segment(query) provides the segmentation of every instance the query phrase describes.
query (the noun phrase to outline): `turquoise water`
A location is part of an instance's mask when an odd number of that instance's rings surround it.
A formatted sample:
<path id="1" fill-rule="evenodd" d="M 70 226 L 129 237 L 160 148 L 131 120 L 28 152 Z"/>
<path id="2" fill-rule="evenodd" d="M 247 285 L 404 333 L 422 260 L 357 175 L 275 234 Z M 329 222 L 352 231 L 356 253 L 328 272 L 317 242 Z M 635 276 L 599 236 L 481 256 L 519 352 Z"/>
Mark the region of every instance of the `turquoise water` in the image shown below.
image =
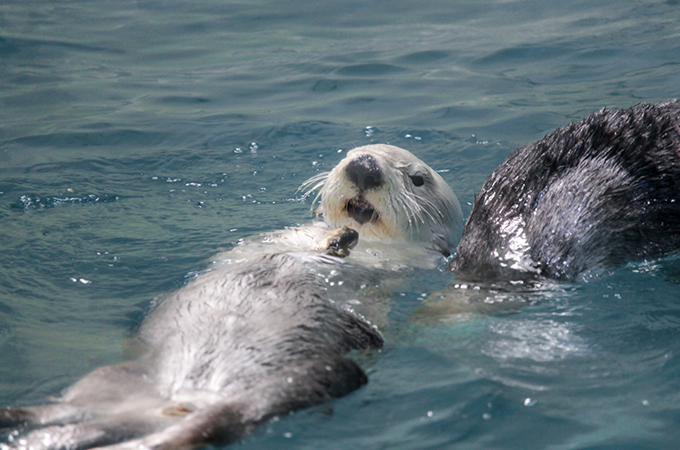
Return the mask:
<path id="1" fill-rule="evenodd" d="M 122 360 L 121 345 L 141 321 L 154 297 L 180 286 L 215 253 L 252 234 L 309 221 L 309 207 L 295 190 L 307 178 L 334 165 L 351 147 L 383 141 L 409 149 L 440 172 L 458 194 L 465 214 L 486 176 L 516 147 L 605 106 L 615 108 L 680 96 L 680 4 L 676 1 L 338 1 L 334 2 L 226 1 L 44 1 L 4 0 L 0 10 L 0 405 L 25 405 L 44 401 L 95 367 Z M 460 292 L 451 274 L 415 271 L 392 296 L 384 351 L 364 363 L 371 381 L 365 388 L 345 398 L 271 422 L 237 445 L 242 448 L 417 449 L 676 449 L 680 437 L 680 270 L 673 262 L 651 262 L 622 269 L 598 282 L 560 286 L 505 301 L 512 307 L 488 308 L 483 314 L 423 313 L 431 305 L 422 298 L 437 291 Z"/>

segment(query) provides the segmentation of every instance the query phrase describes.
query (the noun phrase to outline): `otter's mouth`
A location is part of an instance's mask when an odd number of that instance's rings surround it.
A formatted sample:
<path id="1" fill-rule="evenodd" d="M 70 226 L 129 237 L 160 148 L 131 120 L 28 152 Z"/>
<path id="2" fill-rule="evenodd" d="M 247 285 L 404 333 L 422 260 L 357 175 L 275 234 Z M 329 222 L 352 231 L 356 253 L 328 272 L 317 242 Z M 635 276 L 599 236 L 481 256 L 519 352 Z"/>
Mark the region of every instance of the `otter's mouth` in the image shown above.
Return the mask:
<path id="1" fill-rule="evenodd" d="M 361 198 L 355 198 L 348 201 L 346 208 L 348 215 L 362 225 L 368 222 L 377 221 L 379 216 L 377 212 L 370 203 Z"/>

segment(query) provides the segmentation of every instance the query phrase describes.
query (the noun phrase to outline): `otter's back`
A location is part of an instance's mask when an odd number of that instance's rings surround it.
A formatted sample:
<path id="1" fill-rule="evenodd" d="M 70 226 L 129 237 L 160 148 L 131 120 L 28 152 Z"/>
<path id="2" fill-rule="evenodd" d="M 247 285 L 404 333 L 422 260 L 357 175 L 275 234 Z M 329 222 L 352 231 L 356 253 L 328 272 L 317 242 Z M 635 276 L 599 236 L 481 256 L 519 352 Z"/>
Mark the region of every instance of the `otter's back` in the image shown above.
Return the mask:
<path id="1" fill-rule="evenodd" d="M 517 150 L 489 176 L 477 197 L 471 214 L 465 226 L 457 254 L 449 266 L 453 271 L 475 278 L 521 278 L 538 275 L 561 279 L 575 279 L 586 274 L 597 273 L 630 261 L 663 256 L 680 248 L 680 102 L 674 101 L 655 105 L 640 105 L 621 111 L 602 110 L 582 120 L 555 131 L 539 141 Z"/>

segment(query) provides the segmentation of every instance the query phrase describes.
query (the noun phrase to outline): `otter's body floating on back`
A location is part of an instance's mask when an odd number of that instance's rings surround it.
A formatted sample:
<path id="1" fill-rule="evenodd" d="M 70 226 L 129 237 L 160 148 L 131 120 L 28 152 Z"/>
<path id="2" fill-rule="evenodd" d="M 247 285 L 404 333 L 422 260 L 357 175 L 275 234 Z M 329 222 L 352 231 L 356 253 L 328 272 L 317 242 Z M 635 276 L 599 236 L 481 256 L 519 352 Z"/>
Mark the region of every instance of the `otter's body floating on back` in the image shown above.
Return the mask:
<path id="1" fill-rule="evenodd" d="M 597 274 L 628 262 L 663 257 L 680 249 L 680 102 L 673 101 L 656 105 L 639 105 L 620 111 L 602 110 L 582 120 L 559 129 L 540 140 L 517 150 L 489 176 L 475 200 L 472 212 L 464 228 L 455 259 L 449 265 L 450 269 L 466 277 L 479 280 L 524 278 L 537 276 L 568 280 L 575 280 Z"/>
<path id="2" fill-rule="evenodd" d="M 357 240 L 377 246 L 363 252 L 366 263 L 354 274 L 364 276 L 376 267 L 375 256 L 388 254 L 379 245 L 398 250 L 411 265 L 426 261 L 416 250 L 404 251 L 409 245 L 441 259 L 457 241 L 462 217 L 457 199 L 441 177 L 406 150 L 380 144 L 352 150 L 333 172 L 309 180 L 311 190 L 321 188 L 321 213 L 331 227 L 352 227 L 333 231 L 327 226 L 300 227 L 277 234 L 264 245 L 243 246 L 224 262 L 167 297 L 141 325 L 140 340 L 148 349 L 140 359 L 97 369 L 67 390 L 59 403 L 29 408 L 0 409 L 0 429 L 9 429 L 7 448 L 57 450 L 111 445 L 110 449 L 187 449 L 215 442 L 232 442 L 264 420 L 349 393 L 367 381 L 362 370 L 343 355 L 353 349 L 379 348 L 383 338 L 366 322 L 333 304 L 329 289 L 309 266 L 329 265 L 341 271 L 342 259 L 312 253 L 329 249 L 332 254 L 345 255 Z M 450 269 L 465 276 L 485 280 L 497 278 L 513 279 L 542 276 L 571 280 L 634 260 L 664 256 L 680 248 L 680 104 L 674 102 L 653 106 L 639 106 L 620 112 L 601 111 L 516 151 L 489 177 L 476 200 Z"/>
<path id="3" fill-rule="evenodd" d="M 313 178 L 311 188 L 321 188 L 321 205 L 329 223 L 295 228 L 250 241 L 218 257 L 211 269 L 166 298 L 143 321 L 139 334 L 140 359 L 97 369 L 67 389 L 58 403 L 36 407 L 0 409 L 0 433 L 7 429 L 9 445 L 0 443 L 0 450 L 77 450 L 108 445 L 110 449 L 188 449 L 211 443 L 227 443 L 236 440 L 267 419 L 348 394 L 368 381 L 360 367 L 345 356 L 348 351 L 380 348 L 383 339 L 372 325 L 339 306 L 347 290 L 378 273 L 382 279 L 388 270 L 373 271 L 385 254 L 397 260 L 396 268 L 442 258 L 456 244 L 462 227 L 462 214 L 455 195 L 439 175 L 406 150 L 377 144 L 352 150 L 333 172 Z M 347 260 L 319 253 L 346 256 L 359 237 L 360 242 Z M 338 283 L 319 277 L 320 273 L 333 273 Z M 352 290 L 352 300 L 359 294 Z"/>
<path id="4" fill-rule="evenodd" d="M 0 428 L 14 429 L 9 434 L 13 447 L 0 443 L 0 449 L 43 450 L 68 450 L 107 446 L 112 449 L 189 449 L 212 443 L 229 443 L 243 436 L 264 420 L 345 395 L 365 384 L 367 379 L 360 367 L 343 355 L 352 350 L 378 348 L 383 344 L 379 333 L 366 322 L 333 304 L 328 297 L 326 286 L 293 254 L 263 254 L 238 264 L 206 273 L 163 300 L 142 324 L 139 335 L 141 358 L 97 369 L 67 389 L 58 403 L 26 408 L 0 409 Z M 318 254 L 321 263 L 332 264 L 333 258 Z"/>

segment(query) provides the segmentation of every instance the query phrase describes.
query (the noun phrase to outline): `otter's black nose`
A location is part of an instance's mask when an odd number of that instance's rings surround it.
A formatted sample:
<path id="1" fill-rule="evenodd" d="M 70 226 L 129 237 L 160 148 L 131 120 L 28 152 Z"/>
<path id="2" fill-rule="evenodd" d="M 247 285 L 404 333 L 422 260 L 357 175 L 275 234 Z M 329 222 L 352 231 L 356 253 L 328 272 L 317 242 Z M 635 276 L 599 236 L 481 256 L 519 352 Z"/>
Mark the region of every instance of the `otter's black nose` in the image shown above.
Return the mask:
<path id="1" fill-rule="evenodd" d="M 383 175 L 374 158 L 369 155 L 363 155 L 356 158 L 347 164 L 345 170 L 350 180 L 361 190 L 368 190 L 379 187 L 384 182 Z"/>

